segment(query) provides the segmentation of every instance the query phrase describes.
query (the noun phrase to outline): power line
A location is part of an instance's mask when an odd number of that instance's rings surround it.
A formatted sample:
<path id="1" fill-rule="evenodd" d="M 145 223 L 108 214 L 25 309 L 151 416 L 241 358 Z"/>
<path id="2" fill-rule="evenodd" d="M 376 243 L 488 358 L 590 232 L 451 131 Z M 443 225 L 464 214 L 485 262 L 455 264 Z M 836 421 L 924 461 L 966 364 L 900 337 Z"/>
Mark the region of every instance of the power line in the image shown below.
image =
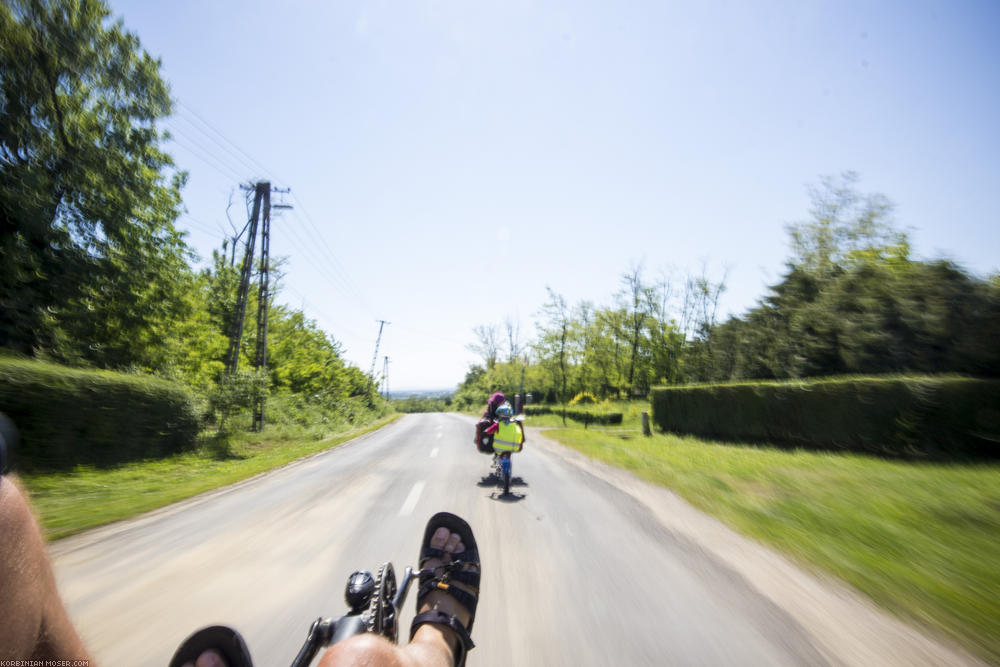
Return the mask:
<path id="1" fill-rule="evenodd" d="M 345 326 L 338 325 L 336 318 L 331 317 L 317 307 L 310 301 L 298 290 L 290 286 L 285 287 L 300 297 L 304 305 L 309 306 L 312 311 L 318 314 L 326 319 L 330 326 L 343 331 L 355 338 L 361 338 L 357 332 Z"/>
<path id="2" fill-rule="evenodd" d="M 267 175 L 274 175 L 269 169 L 264 166 L 222 133 L 206 120 L 196 111 L 181 100 L 175 100 L 178 107 L 181 107 L 198 119 L 202 124 L 237 150 L 250 162 L 254 164 Z"/>
<path id="3" fill-rule="evenodd" d="M 326 279 L 333 284 L 338 285 L 347 296 L 367 310 L 371 311 L 367 302 L 359 291 L 347 278 L 343 273 L 334 271 L 335 263 L 331 262 L 329 257 L 324 260 L 318 253 L 315 242 L 309 242 L 313 237 L 304 230 L 297 230 L 295 226 L 289 225 L 284 228 L 288 233 L 286 237 L 300 252 L 300 256 L 308 262 Z M 305 241 L 299 234 L 306 234 Z"/>
<path id="4" fill-rule="evenodd" d="M 370 313 L 372 311 L 371 307 L 361 290 L 353 281 L 350 276 L 340 265 L 333 250 L 328 245 L 322 233 L 309 214 L 307 210 L 297 195 L 292 193 L 299 210 L 301 210 L 306 221 L 313 229 L 318 240 L 322 244 L 329 256 L 328 262 L 332 269 L 340 276 L 344 286 L 356 296 L 359 300 L 359 304 L 365 307 Z"/>
<path id="5" fill-rule="evenodd" d="M 241 182 L 244 180 L 234 168 L 213 157 L 206 157 L 206 154 L 200 149 L 181 141 L 179 135 L 171 134 L 168 140 L 174 142 L 180 146 L 225 177 L 236 182 Z"/>
<path id="6" fill-rule="evenodd" d="M 183 134 L 190 139 L 186 130 L 182 130 L 176 123 L 178 121 L 183 121 L 189 124 L 192 129 L 199 133 L 199 136 L 204 137 L 224 151 L 249 173 L 259 172 L 261 170 L 249 162 L 215 137 L 193 123 L 190 118 L 182 115 L 173 115 L 170 120 L 173 124 L 172 126 L 175 131 Z"/>

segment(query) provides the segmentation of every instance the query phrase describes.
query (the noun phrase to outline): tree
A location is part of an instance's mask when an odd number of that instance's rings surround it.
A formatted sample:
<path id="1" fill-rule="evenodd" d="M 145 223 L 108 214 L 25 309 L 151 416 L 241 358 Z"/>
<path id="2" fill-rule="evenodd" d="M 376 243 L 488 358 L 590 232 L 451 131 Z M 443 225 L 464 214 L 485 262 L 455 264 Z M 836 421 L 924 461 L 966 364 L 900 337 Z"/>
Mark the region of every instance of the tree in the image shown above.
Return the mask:
<path id="1" fill-rule="evenodd" d="M 477 339 L 475 343 L 466 346 L 469 350 L 478 354 L 482 357 L 486 370 L 492 369 L 496 364 L 499 354 L 500 341 L 499 336 L 499 328 L 494 324 L 476 326 L 473 331 Z"/>
<path id="2" fill-rule="evenodd" d="M 9 0 L 0 6 L 0 307 L 0 345 L 25 353 L 43 353 L 61 360 L 117 367 L 149 364 L 146 347 L 156 338 L 155 328 L 184 315 L 173 272 L 186 270 L 187 249 L 172 224 L 179 212 L 183 174 L 170 173 L 171 158 L 159 148 L 163 137 L 155 122 L 169 113 L 170 99 L 157 62 L 143 51 L 137 38 L 124 30 L 120 22 L 106 25 L 110 12 L 101 0 Z"/>
<path id="3" fill-rule="evenodd" d="M 520 332 L 520 322 L 509 316 L 504 319 L 507 342 L 507 363 L 514 363 L 519 359 L 521 351 Z"/>
<path id="4" fill-rule="evenodd" d="M 636 373 L 637 365 L 641 364 L 640 358 L 642 338 L 643 333 L 646 328 L 654 302 L 651 291 L 643 282 L 641 265 L 635 265 L 621 276 L 622 288 L 618 294 L 618 300 L 627 316 L 625 321 L 627 329 L 622 332 L 629 348 L 628 366 L 626 382 L 630 392 L 630 398 L 636 391 Z"/>
<path id="5" fill-rule="evenodd" d="M 810 211 L 811 219 L 788 226 L 792 250 L 789 265 L 823 277 L 835 274 L 863 255 L 908 254 L 909 244 L 906 234 L 894 228 L 891 217 L 893 206 L 886 196 L 879 193 L 861 194 L 855 188 L 859 176 L 854 171 L 843 172 L 839 179 L 829 176 L 822 177 L 819 185 L 808 188 L 812 204 Z"/>
<path id="6" fill-rule="evenodd" d="M 854 188 L 856 175 L 848 173 L 838 181 L 828 178 L 812 190 L 812 220 L 789 227 L 793 247 L 786 275 L 747 316 L 708 327 L 708 335 L 687 351 L 691 379 L 708 380 L 802 377 L 852 373 L 955 372 L 989 375 L 1000 375 L 1000 353 L 992 342 L 1000 331 L 1000 293 L 993 282 L 978 280 L 948 261 L 918 261 L 911 258 L 907 236 L 893 226 L 888 198 L 878 194 L 859 194 Z"/>
<path id="7" fill-rule="evenodd" d="M 546 318 L 546 322 L 539 323 L 539 337 L 536 346 L 539 358 L 554 366 L 557 390 L 556 399 L 564 403 L 568 398 L 567 387 L 568 384 L 570 332 L 571 322 L 569 309 L 564 297 L 555 292 L 551 287 L 546 287 L 550 299 L 542 308 L 542 313 Z"/>

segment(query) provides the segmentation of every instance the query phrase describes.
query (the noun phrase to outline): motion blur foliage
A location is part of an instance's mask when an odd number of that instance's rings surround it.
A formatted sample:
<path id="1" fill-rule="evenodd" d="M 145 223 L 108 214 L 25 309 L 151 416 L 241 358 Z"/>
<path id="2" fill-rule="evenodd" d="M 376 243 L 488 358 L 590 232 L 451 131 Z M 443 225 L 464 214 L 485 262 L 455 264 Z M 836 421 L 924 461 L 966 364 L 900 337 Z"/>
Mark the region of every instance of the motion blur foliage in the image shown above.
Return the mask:
<path id="1" fill-rule="evenodd" d="M 623 423 L 624 416 L 622 412 L 598 406 L 591 406 L 587 408 L 571 408 L 549 405 L 530 405 L 525 408 L 525 415 L 530 416 L 553 414 L 581 423 L 587 426 L 591 424 L 610 425 L 618 425 Z"/>
<path id="2" fill-rule="evenodd" d="M 395 399 L 390 402 L 391 407 L 398 412 L 411 413 L 443 412 L 448 410 L 452 404 L 452 397 L 429 396 L 419 397 L 415 395 L 411 395 L 405 399 Z"/>
<path id="3" fill-rule="evenodd" d="M 715 382 L 746 379 L 795 378 L 850 374 L 923 373 L 961 373 L 979 376 L 1000 376 L 1000 348 L 993 343 L 1000 334 L 1000 289 L 996 276 L 989 280 L 972 277 L 949 260 L 913 260 L 907 235 L 893 227 L 891 203 L 881 194 L 861 194 L 854 188 L 858 176 L 849 172 L 836 179 L 827 177 L 812 191 L 812 218 L 789 227 L 793 251 L 784 280 L 773 286 L 761 304 L 744 315 L 710 328 L 704 336 L 690 343 L 685 353 L 687 380 Z"/>
<path id="4" fill-rule="evenodd" d="M 224 376 L 228 340 L 234 324 L 239 273 L 223 247 L 209 267 L 197 273 L 190 266 L 193 254 L 173 225 L 182 209 L 180 192 L 185 180 L 161 145 L 169 138 L 157 125 L 172 111 L 168 87 L 160 74 L 160 65 L 112 15 L 104 0 L 8 0 L 0 9 L 0 349 L 65 365 L 152 374 L 181 383 L 201 397 L 219 424 L 268 392 L 303 394 L 313 404 L 364 416 L 383 405 L 371 381 L 361 371 L 342 362 L 339 345 L 300 312 L 271 303 L 269 355 L 265 374 Z M 244 326 L 239 368 L 251 368 L 256 347 L 255 326 Z M 50 417 L 71 422 L 101 418 L 85 412 Z M 245 316 L 255 317 L 257 295 L 251 293 Z M 280 280 L 280 258 L 272 259 L 275 284 Z M 135 384 L 139 402 L 147 393 L 145 387 Z"/>
<path id="5" fill-rule="evenodd" d="M 164 136 L 155 123 L 170 113 L 169 89 L 159 75 L 159 65 L 119 23 L 109 23 L 110 11 L 101 0 L 58 1 L 11 0 L 0 5 L 0 209 L 0 346 L 26 354 L 34 354 L 63 362 L 112 368 L 149 367 L 156 364 L 153 342 L 168 337 L 174 323 L 185 316 L 183 286 L 173 276 L 186 272 L 188 252 L 173 224 L 180 210 L 183 174 L 170 173 L 171 158 L 159 148 Z"/>
<path id="6" fill-rule="evenodd" d="M 973 278 L 948 261 L 918 262 L 901 257 L 889 262 L 865 258 L 823 280 L 794 267 L 761 306 L 742 318 L 734 318 L 712 330 L 709 337 L 698 344 L 708 351 L 706 364 L 691 375 L 693 380 L 721 381 L 757 378 L 790 378 L 848 374 L 919 373 L 963 373 L 978 376 L 1000 376 L 1000 348 L 994 343 L 1000 332 L 1000 291 L 994 283 Z"/>
<path id="7" fill-rule="evenodd" d="M 522 367 L 521 363 L 497 362 L 492 369 L 488 370 L 479 365 L 472 365 L 452 398 L 451 404 L 455 409 L 463 411 L 482 411 L 489 396 L 496 392 L 503 392 L 513 406 L 515 396 L 520 390 Z M 541 379 L 544 373 L 540 368 L 528 365 L 525 374 L 525 394 L 534 392 L 536 399 L 544 393 Z"/>
<path id="8" fill-rule="evenodd" d="M 384 402 L 372 407 L 361 397 L 340 398 L 309 396 L 278 389 L 268 397 L 265 409 L 267 426 L 264 434 L 239 436 L 243 438 L 263 438 L 269 440 L 307 440 L 318 441 L 349 430 L 366 425 L 391 412 Z M 249 408 L 233 412 L 231 428 L 246 431 L 250 429 L 252 422 L 252 413 Z"/>
<path id="9" fill-rule="evenodd" d="M 553 289 L 541 310 L 529 365 L 497 361 L 496 336 L 483 336 L 497 327 L 476 327 L 481 344 L 470 348 L 483 354 L 483 363 L 471 367 L 454 400 L 462 408 L 481 405 L 492 391 L 514 392 L 524 368 L 525 387 L 539 403 L 563 404 L 582 391 L 601 399 L 645 399 L 653 385 L 822 377 L 852 374 L 964 374 L 979 377 L 1000 377 L 1000 274 L 986 280 L 970 275 L 951 261 L 913 259 L 907 235 L 894 226 L 891 203 L 883 194 L 858 192 L 856 175 L 848 172 L 838 177 L 826 177 L 810 190 L 812 205 L 808 219 L 788 227 L 791 250 L 786 273 L 754 309 L 720 323 L 716 318 L 720 294 L 725 291 L 725 280 L 712 280 L 704 269 L 677 282 L 668 271 L 654 281 L 646 280 L 640 265 L 623 273 L 612 303 L 602 307 L 585 300 L 572 307 Z"/>
<path id="10" fill-rule="evenodd" d="M 191 395 L 181 386 L 160 379 L 102 371 L 84 371 L 33 361 L 4 358 L 0 360 L 0 410 L 13 420 L 20 432 L 20 445 L 15 455 L 15 464 L 22 469 L 33 470 L 67 469 L 79 464 L 110 466 L 129 461 L 167 456 L 194 447 L 199 425 Z"/>
<path id="11" fill-rule="evenodd" d="M 976 458 L 1000 459 L 1000 380 L 946 376 L 849 377 L 787 382 L 764 381 L 658 388 L 652 393 L 653 420 L 664 431 L 716 439 L 831 451 L 849 451 L 893 457 L 945 460 Z"/>

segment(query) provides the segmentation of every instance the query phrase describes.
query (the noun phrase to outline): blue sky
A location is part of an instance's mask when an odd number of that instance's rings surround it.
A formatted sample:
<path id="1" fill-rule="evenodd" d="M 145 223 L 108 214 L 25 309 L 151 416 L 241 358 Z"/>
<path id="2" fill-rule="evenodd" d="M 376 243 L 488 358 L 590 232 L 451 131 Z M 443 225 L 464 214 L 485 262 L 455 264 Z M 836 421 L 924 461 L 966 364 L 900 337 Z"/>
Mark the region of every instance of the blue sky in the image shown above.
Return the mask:
<path id="1" fill-rule="evenodd" d="M 285 199 L 296 208 L 273 219 L 271 254 L 287 257 L 281 300 L 303 310 L 344 346 L 346 358 L 368 370 L 380 319 L 388 320 L 376 368 L 388 354 L 390 389 L 455 386 L 475 357 L 466 349 L 474 326 L 515 318 L 526 339 L 550 286 L 570 301 L 610 302 L 623 272 L 640 261 L 648 278 L 702 270 L 727 281 L 724 312 L 743 313 L 780 277 L 788 251 L 785 226 L 808 215 L 806 186 L 825 174 L 857 170 L 862 191 L 884 192 L 896 205 L 895 221 L 909 232 L 918 257 L 949 257 L 980 276 L 1000 269 L 1000 2 L 738 2 L 426 1 L 264 2 L 111 0 L 112 10 L 162 64 L 178 106 L 167 126 L 177 138 L 168 149 L 190 176 L 181 226 L 202 258 L 221 244 L 230 194 L 239 183 L 264 178 L 293 192 Z M 229 214 L 241 227 L 247 216 L 238 190 Z"/>

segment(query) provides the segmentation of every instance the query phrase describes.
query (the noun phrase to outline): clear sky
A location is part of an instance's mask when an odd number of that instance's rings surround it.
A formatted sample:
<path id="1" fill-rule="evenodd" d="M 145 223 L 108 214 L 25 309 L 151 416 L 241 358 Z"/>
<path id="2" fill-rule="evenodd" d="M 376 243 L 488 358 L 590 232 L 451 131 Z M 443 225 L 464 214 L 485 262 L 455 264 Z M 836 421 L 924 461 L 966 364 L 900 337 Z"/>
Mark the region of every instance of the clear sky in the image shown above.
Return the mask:
<path id="1" fill-rule="evenodd" d="M 222 243 L 231 193 L 240 183 L 266 178 L 293 191 L 285 200 L 296 208 L 273 217 L 271 254 L 288 258 L 280 300 L 300 308 L 343 345 L 346 358 L 368 371 L 380 319 L 388 320 L 376 367 L 389 355 L 389 388 L 442 388 L 457 385 L 475 356 L 466 349 L 475 326 L 514 318 L 526 339 L 550 286 L 572 304 L 584 299 L 608 305 L 628 266 L 642 262 L 647 277 L 706 269 L 714 277 L 728 276 L 723 311 L 742 314 L 780 278 L 788 252 L 785 225 L 807 217 L 807 187 L 822 175 L 857 170 L 862 191 L 886 193 L 920 257 L 948 257 L 980 276 L 1000 269 L 1000 3 L 991 1 L 764 2 L 372 0 L 261 2 L 257 0 L 111 0 L 112 10 L 162 64 L 177 103 L 169 150 L 191 177 L 183 195 L 188 213 L 178 223 L 203 259 Z M 238 189 L 229 216 L 241 227 L 248 217 Z"/>

